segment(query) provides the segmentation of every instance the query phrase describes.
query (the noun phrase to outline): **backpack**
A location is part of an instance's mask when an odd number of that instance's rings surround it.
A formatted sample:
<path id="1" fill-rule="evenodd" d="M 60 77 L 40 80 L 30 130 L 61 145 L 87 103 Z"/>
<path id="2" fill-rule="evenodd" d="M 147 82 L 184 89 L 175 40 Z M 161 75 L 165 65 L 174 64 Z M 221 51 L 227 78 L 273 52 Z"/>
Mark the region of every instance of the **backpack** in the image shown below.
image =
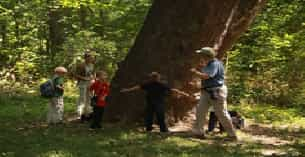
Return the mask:
<path id="1" fill-rule="evenodd" d="M 52 79 L 49 80 L 45 82 L 40 85 L 40 93 L 42 97 L 47 98 L 52 98 L 55 94 L 55 89 L 54 84 Z"/>

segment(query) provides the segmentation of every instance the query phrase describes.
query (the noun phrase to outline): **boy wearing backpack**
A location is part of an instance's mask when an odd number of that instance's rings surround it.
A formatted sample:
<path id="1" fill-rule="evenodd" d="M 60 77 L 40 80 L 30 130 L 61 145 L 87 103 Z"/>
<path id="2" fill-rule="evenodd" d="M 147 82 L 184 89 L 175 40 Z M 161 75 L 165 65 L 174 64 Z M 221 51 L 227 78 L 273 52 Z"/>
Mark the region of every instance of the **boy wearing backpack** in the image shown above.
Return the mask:
<path id="1" fill-rule="evenodd" d="M 98 129 L 102 127 L 101 124 L 104 111 L 104 108 L 106 104 L 106 97 L 108 96 L 109 92 L 109 84 L 106 79 L 107 78 L 107 74 L 103 71 L 98 71 L 96 74 L 97 79 L 94 82 L 90 87 L 90 91 L 91 91 L 94 93 L 95 99 L 91 99 L 91 103 L 93 108 L 93 117 L 92 122 L 90 128 L 93 129 Z"/>
<path id="2" fill-rule="evenodd" d="M 64 90 L 64 85 L 63 87 L 64 81 L 64 76 L 67 72 L 66 68 L 62 67 L 56 67 L 54 70 L 54 76 L 52 77 L 52 81 L 54 89 L 54 91 L 53 95 L 50 99 L 50 102 L 48 110 L 47 119 L 47 123 L 52 124 L 56 124 L 62 122 L 63 118 L 64 106 L 63 98 Z"/>

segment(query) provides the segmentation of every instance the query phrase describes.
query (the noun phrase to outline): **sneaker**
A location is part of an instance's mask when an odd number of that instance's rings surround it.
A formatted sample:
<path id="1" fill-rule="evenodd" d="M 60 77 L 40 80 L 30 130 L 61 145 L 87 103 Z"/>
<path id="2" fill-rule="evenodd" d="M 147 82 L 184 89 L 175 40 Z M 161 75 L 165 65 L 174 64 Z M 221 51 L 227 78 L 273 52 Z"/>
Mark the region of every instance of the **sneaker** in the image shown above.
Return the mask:
<path id="1" fill-rule="evenodd" d="M 102 127 L 103 126 L 99 125 L 95 127 L 98 129 L 101 129 Z"/>
<path id="2" fill-rule="evenodd" d="M 166 129 L 160 129 L 160 132 L 166 133 L 169 132 L 168 128 L 164 128 Z"/>
<path id="3" fill-rule="evenodd" d="M 145 131 L 146 129 L 146 132 L 152 132 L 153 128 L 151 127 L 146 127 Z"/>
<path id="4" fill-rule="evenodd" d="M 80 119 L 79 117 L 81 123 L 84 123 L 86 121 L 85 116 L 86 115 L 81 115 Z"/>
<path id="5" fill-rule="evenodd" d="M 160 131 L 160 134 L 169 135 L 171 134 L 170 130 L 167 129 L 165 130 Z"/>
<path id="6" fill-rule="evenodd" d="M 89 121 L 93 118 L 92 114 L 88 114 L 90 115 L 86 115 L 84 118 L 85 121 Z"/>

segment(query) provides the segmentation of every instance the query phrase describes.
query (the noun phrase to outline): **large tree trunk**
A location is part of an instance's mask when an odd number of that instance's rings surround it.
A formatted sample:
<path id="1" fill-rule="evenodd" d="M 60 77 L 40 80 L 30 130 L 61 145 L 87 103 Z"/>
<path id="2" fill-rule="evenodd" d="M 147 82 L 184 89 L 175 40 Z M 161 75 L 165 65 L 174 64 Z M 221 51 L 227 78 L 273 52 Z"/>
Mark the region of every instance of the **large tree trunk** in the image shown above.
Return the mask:
<path id="1" fill-rule="evenodd" d="M 141 83 L 149 72 L 154 71 L 160 72 L 172 87 L 191 92 L 189 82 L 193 79 L 189 69 L 197 65 L 198 61 L 194 51 L 204 46 L 210 46 L 218 49 L 218 57 L 222 58 L 225 53 L 246 29 L 264 3 L 264 0 L 196 0 L 189 1 L 183 0 L 176 1 L 172 0 L 155 0 L 147 16 L 143 27 L 136 39 L 135 43 L 124 61 L 119 64 L 119 69 L 112 81 L 109 105 L 107 111 L 107 118 L 112 119 L 119 119 L 125 121 L 136 121 L 142 118 L 144 111 L 143 109 L 145 104 L 143 92 L 125 93 L 123 94 L 119 92 L 120 88 L 127 87 Z M 168 105 L 173 111 L 173 115 L 177 118 L 183 117 L 187 111 L 193 107 L 192 102 L 187 98 L 170 98 Z"/>

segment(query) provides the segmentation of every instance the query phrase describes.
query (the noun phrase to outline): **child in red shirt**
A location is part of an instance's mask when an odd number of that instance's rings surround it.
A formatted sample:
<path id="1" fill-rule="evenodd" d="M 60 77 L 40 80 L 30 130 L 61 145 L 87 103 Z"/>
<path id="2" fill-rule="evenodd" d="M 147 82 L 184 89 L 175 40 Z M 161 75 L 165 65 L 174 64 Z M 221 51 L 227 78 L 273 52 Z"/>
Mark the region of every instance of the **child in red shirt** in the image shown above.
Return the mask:
<path id="1" fill-rule="evenodd" d="M 90 91 L 92 91 L 97 98 L 96 101 L 95 106 L 93 106 L 93 119 L 90 128 L 93 129 L 101 128 L 101 123 L 104 111 L 104 108 L 106 104 L 105 98 L 109 93 L 109 85 L 106 80 L 107 76 L 107 74 L 103 71 L 98 71 L 96 74 L 97 78 L 94 83 L 90 86 Z"/>

